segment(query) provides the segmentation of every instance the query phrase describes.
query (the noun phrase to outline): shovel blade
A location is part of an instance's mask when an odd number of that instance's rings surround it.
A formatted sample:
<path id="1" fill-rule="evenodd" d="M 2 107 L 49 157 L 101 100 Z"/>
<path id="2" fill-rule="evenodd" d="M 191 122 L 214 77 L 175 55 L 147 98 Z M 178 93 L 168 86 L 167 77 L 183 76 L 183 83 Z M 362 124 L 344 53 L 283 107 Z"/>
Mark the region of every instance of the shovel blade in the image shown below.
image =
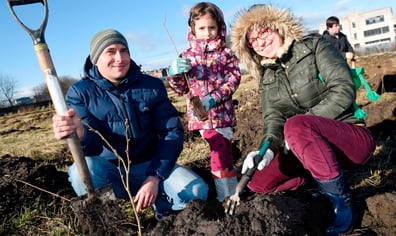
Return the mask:
<path id="1" fill-rule="evenodd" d="M 87 203 L 88 202 L 95 200 L 99 200 L 101 202 L 113 201 L 117 199 L 115 195 L 111 184 L 98 188 L 93 193 L 89 194 L 85 194 L 72 199 L 72 205 L 76 208 L 80 208 L 84 207 Z"/>
<path id="2" fill-rule="evenodd" d="M 116 197 L 111 184 L 109 184 L 104 186 L 100 188 L 99 188 L 95 191 L 98 196 L 96 196 L 102 200 L 102 201 L 111 200 L 116 200 Z"/>

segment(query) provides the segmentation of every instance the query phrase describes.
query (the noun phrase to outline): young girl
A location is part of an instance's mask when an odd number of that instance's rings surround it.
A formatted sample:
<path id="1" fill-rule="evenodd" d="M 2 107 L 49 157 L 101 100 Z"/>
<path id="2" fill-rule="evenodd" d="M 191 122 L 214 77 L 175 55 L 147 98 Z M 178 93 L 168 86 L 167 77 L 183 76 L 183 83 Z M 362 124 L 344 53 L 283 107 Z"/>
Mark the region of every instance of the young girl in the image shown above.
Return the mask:
<path id="1" fill-rule="evenodd" d="M 187 94 L 187 107 L 186 118 L 188 121 L 188 128 L 190 131 L 199 130 L 201 135 L 209 144 L 211 152 L 211 171 L 216 188 L 217 198 L 221 203 L 228 196 L 234 194 L 237 183 L 236 172 L 233 163 L 231 138 L 233 133 L 233 128 L 236 124 L 236 120 L 232 97 L 239 85 L 241 77 L 237 59 L 231 51 L 226 45 L 226 27 L 222 11 L 214 4 L 207 2 L 200 2 L 190 9 L 190 16 L 188 20 L 189 30 L 188 36 L 189 48 L 182 53 L 172 64 L 168 70 L 168 80 L 171 88 L 178 94 Z M 190 100 L 194 96 L 199 97 L 206 112 L 207 119 L 201 120 L 197 115 L 197 111 Z"/>

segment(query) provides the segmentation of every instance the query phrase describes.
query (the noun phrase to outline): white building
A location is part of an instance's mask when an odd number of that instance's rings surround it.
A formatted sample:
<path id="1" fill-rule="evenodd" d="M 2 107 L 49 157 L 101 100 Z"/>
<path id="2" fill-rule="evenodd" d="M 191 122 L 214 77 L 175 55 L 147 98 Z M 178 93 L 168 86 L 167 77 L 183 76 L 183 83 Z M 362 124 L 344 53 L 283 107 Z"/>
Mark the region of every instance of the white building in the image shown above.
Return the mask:
<path id="1" fill-rule="evenodd" d="M 371 48 L 381 49 L 388 48 L 396 44 L 396 16 L 393 15 L 392 8 L 387 7 L 365 12 L 351 12 L 343 16 L 334 15 L 340 19 L 341 31 L 347 36 L 348 40 L 356 51 L 363 51 Z M 326 28 L 326 24 L 324 19 L 324 23 L 320 24 L 319 29 L 319 33 L 322 33 Z"/>

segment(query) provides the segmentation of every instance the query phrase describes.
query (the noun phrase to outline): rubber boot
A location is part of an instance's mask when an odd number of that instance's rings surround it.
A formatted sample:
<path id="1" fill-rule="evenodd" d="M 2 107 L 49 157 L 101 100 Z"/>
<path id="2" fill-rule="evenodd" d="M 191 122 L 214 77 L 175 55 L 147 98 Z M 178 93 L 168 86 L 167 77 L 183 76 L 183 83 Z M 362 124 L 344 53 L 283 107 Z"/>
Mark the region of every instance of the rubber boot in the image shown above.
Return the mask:
<path id="1" fill-rule="evenodd" d="M 225 178 L 215 178 L 214 181 L 217 194 L 217 199 L 219 202 L 223 202 L 225 198 L 234 194 L 235 194 L 236 187 L 238 183 L 237 181 L 237 177 L 229 177 Z"/>
<path id="2" fill-rule="evenodd" d="M 333 213 L 330 224 L 326 230 L 326 235 L 336 235 L 347 232 L 349 231 L 352 225 L 352 217 L 351 196 L 349 188 L 347 184 L 342 171 L 341 174 L 336 178 L 324 181 L 318 180 L 316 179 L 319 189 L 326 197 L 330 199 L 333 209 Z"/>

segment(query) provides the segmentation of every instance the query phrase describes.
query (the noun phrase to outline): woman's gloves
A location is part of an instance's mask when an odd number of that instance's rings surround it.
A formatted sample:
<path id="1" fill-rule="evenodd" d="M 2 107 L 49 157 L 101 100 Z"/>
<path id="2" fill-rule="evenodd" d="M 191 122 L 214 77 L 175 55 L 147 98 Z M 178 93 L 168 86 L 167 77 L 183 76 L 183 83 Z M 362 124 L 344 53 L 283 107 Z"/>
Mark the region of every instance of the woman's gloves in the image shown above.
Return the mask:
<path id="1" fill-rule="evenodd" d="M 188 59 L 177 57 L 172 63 L 168 70 L 168 75 L 173 76 L 180 74 L 186 73 L 191 70 L 191 64 Z"/>
<path id="2" fill-rule="evenodd" d="M 255 163 L 255 159 L 256 159 L 259 153 L 259 151 L 253 151 L 248 154 L 243 163 L 242 169 L 241 173 L 243 174 L 246 173 L 247 170 L 254 167 Z M 260 160 L 257 166 L 257 170 L 261 170 L 271 162 L 274 157 L 274 154 L 272 150 L 268 149 L 267 150 L 261 160 L 259 159 Z"/>

